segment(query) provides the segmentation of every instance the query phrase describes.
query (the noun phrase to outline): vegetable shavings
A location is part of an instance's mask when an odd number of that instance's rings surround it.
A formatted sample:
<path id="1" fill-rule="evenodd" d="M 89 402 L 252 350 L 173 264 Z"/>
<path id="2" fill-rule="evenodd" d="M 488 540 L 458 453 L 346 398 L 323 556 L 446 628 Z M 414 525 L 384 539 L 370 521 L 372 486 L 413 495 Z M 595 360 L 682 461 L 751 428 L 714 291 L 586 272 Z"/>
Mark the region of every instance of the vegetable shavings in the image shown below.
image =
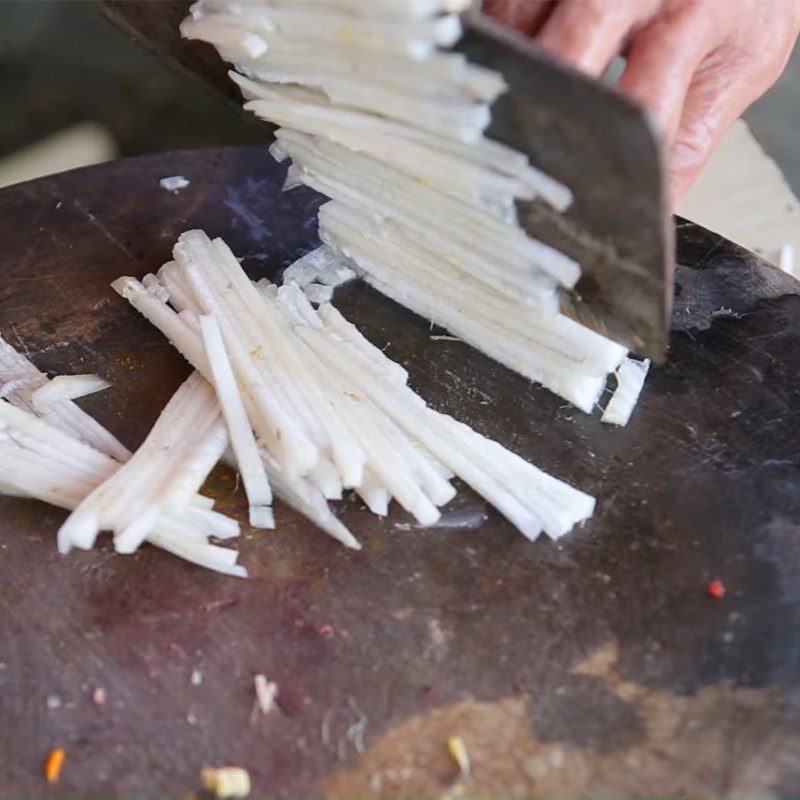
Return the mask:
<path id="1" fill-rule="evenodd" d="M 305 287 L 304 291 L 306 296 L 311 303 L 318 304 L 327 303 L 331 301 L 333 296 L 333 287 L 329 285 L 325 285 L 317 283 L 311 283 Z"/>
<path id="2" fill-rule="evenodd" d="M 250 506 L 250 523 L 255 527 L 274 528 L 274 520 L 271 509 L 272 495 L 265 469 L 247 414 L 222 337 L 219 326 L 213 316 L 200 316 L 200 329 L 206 353 L 211 369 L 216 394 L 226 421 L 232 448 L 236 458 L 238 470 L 243 482 Z"/>

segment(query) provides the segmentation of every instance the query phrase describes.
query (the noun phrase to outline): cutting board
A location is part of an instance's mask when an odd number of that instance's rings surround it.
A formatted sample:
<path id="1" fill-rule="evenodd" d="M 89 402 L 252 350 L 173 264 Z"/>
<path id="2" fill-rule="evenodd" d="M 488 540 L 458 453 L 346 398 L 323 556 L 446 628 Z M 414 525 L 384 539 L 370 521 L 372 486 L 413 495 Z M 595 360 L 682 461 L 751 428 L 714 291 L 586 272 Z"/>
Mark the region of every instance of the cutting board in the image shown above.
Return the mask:
<path id="1" fill-rule="evenodd" d="M 245 530 L 239 545 L 251 579 L 220 577 L 147 547 L 132 556 L 115 556 L 106 540 L 96 551 L 57 555 L 54 535 L 64 513 L 35 502 L 0 498 L 0 759 L 4 794 L 19 797 L 184 797 L 199 793 L 200 768 L 228 764 L 248 768 L 256 796 L 449 796 L 458 773 L 447 752 L 447 737 L 460 734 L 473 761 L 467 796 L 798 795 L 800 785 L 800 284 L 735 246 L 689 223 L 679 223 L 679 259 L 671 352 L 667 365 L 653 370 L 634 420 L 626 429 L 609 428 L 459 342 L 435 339 L 429 323 L 358 284 L 338 291 L 337 304 L 377 344 L 409 369 L 412 385 L 431 403 L 599 499 L 596 517 L 559 543 L 527 541 L 464 486 L 438 529 L 419 529 L 396 507 L 385 521 L 370 515 L 351 497 L 337 511 L 365 546 L 361 552 L 347 551 L 280 504 L 275 533 Z M 140 277 L 165 261 L 179 232 L 197 226 L 228 241 L 252 276 L 271 276 L 317 243 L 315 215 L 321 199 L 303 188 L 282 194 L 283 169 L 261 149 L 241 148 L 146 156 L 44 179 L 0 191 L 0 332 L 44 369 L 60 373 L 98 372 L 114 386 L 84 404 L 130 447 L 136 447 L 189 369 L 162 337 L 108 288 L 122 273 Z M 231 473 L 219 468 L 209 483 L 219 508 L 244 520 L 245 501 Z M 279 684 L 278 707 L 266 716 L 253 714 L 253 676 L 258 672 Z M 68 751 L 60 782 L 46 785 L 41 764 L 56 745 Z M 174 195 L 160 188 L 158 179 L 180 173 L 191 184 Z M 723 580 L 727 594 L 715 600 L 705 588 L 712 579 Z M 105 689 L 105 703 L 92 702 L 97 688 Z"/>

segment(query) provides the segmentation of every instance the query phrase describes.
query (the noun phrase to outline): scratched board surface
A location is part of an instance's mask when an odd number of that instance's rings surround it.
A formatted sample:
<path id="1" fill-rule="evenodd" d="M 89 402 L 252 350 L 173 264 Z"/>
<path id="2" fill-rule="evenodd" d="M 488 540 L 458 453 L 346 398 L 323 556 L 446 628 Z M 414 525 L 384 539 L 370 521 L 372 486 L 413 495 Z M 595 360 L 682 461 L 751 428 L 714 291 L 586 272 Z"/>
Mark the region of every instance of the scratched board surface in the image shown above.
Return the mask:
<path id="1" fill-rule="evenodd" d="M 337 510 L 365 546 L 361 553 L 347 551 L 279 504 L 275 533 L 245 531 L 239 546 L 252 577 L 246 581 L 218 576 L 146 547 L 132 557 L 115 556 L 106 542 L 95 551 L 59 557 L 53 537 L 64 513 L 34 502 L 0 498 L 0 768 L 3 794 L 18 797 L 184 797 L 198 791 L 201 767 L 235 764 L 250 770 L 256 796 L 443 796 L 452 791 L 457 772 L 445 749 L 448 736 L 461 735 L 474 762 L 465 792 L 474 796 L 800 795 L 800 425 L 800 298 L 797 283 L 702 229 L 681 223 L 674 334 L 668 365 L 653 370 L 640 406 L 628 429 L 608 428 L 458 342 L 432 338 L 428 323 L 360 285 L 339 291 L 336 301 L 372 340 L 409 368 L 413 386 L 433 404 L 600 499 L 595 518 L 560 544 L 527 542 L 473 493 L 463 488 L 439 529 L 418 530 L 397 508 L 382 522 L 349 498 Z M 129 446 L 135 448 L 189 369 L 161 336 L 108 288 L 121 273 L 141 276 L 166 260 L 177 234 L 194 226 L 227 239 L 252 276 L 273 275 L 315 244 L 316 196 L 303 189 L 281 194 L 282 170 L 261 149 L 231 149 L 144 157 L 53 177 L 0 192 L 0 332 L 50 372 L 99 372 L 114 388 L 84 403 Z M 230 472 L 220 469 L 210 482 L 221 509 L 242 519 L 245 503 Z M 252 714 L 256 672 L 279 683 L 278 707 L 266 717 Z M 56 745 L 68 751 L 60 782 L 45 785 L 42 759 Z M 191 185 L 175 195 L 158 188 L 160 177 L 186 175 Z M 705 587 L 715 577 L 725 581 L 726 597 L 713 600 Z M 91 701 L 96 688 L 106 690 L 103 705 Z"/>

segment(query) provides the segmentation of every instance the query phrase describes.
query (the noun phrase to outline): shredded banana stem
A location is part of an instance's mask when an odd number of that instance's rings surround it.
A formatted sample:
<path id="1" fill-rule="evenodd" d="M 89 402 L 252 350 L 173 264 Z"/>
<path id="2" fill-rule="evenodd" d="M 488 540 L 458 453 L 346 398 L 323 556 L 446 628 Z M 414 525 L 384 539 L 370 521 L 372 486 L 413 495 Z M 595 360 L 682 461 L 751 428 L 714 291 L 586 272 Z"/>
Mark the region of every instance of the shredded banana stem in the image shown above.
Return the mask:
<path id="1" fill-rule="evenodd" d="M 232 447 L 250 506 L 250 520 L 252 525 L 259 527 L 265 518 L 271 519 L 271 511 L 264 511 L 272 504 L 272 494 L 266 473 L 223 341 L 219 326 L 213 317 L 204 316 L 200 318 L 201 334 L 211 369 L 216 393 L 227 425 Z M 266 527 L 274 527 L 274 519 L 271 524 Z"/>

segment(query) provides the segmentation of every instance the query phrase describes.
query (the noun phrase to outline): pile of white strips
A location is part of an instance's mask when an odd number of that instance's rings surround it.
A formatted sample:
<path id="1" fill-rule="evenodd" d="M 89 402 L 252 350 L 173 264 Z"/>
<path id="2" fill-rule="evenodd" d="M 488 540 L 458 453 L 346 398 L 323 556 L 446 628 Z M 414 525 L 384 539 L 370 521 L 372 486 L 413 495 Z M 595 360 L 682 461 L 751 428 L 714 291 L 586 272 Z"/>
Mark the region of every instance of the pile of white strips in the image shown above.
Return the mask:
<path id="1" fill-rule="evenodd" d="M 223 241 L 194 230 L 181 235 L 170 262 L 141 282 L 127 276 L 112 286 L 165 335 L 196 370 L 168 403 L 146 440 L 133 455 L 72 402 L 77 395 L 103 386 L 88 376 L 49 380 L 5 341 L 0 349 L 0 491 L 38 498 L 73 511 L 57 534 L 60 551 L 93 547 L 99 531 L 112 531 L 116 551 L 130 554 L 146 540 L 205 567 L 233 574 L 246 574 L 236 563 L 236 552 L 208 541 L 236 537 L 238 523 L 212 510 L 213 501 L 198 493 L 213 466 L 223 457 L 236 465 L 248 498 L 252 527 L 272 527 L 272 491 L 327 533 L 353 549 L 361 546 L 328 505 L 353 488 L 373 513 L 385 516 L 392 498 L 424 527 L 438 522 L 441 507 L 456 495 L 451 479 L 457 475 L 532 540 L 544 533 L 556 539 L 593 514 L 594 499 L 545 473 L 455 419 L 430 409 L 407 384 L 407 372 L 370 342 L 328 302 L 315 309 L 304 292 L 291 281 L 279 287 L 264 279 L 253 284 Z M 306 265 L 316 260 L 321 278 L 343 273 L 322 248 L 303 258 Z"/>
<path id="2" fill-rule="evenodd" d="M 333 250 L 348 258 L 359 275 L 387 296 L 436 323 L 508 367 L 541 384 L 588 413 L 594 410 L 611 374 L 625 363 L 620 379 L 641 374 L 648 366 L 626 362 L 626 349 L 559 313 L 558 289 L 572 289 L 581 274 L 578 263 L 527 235 L 516 222 L 515 199 L 541 198 L 562 212 L 571 204 L 571 191 L 531 166 L 524 155 L 483 136 L 490 119 L 490 105 L 506 88 L 501 75 L 470 63 L 460 54 L 445 51 L 461 37 L 458 13 L 469 0 L 199 0 L 181 27 L 183 36 L 211 43 L 236 70 L 229 73 L 247 101 L 244 108 L 279 126 L 271 152 L 279 161 L 291 158 L 286 187 L 306 184 L 332 199 L 319 212 L 319 237 Z M 621 420 L 613 408 L 609 422 Z"/>

